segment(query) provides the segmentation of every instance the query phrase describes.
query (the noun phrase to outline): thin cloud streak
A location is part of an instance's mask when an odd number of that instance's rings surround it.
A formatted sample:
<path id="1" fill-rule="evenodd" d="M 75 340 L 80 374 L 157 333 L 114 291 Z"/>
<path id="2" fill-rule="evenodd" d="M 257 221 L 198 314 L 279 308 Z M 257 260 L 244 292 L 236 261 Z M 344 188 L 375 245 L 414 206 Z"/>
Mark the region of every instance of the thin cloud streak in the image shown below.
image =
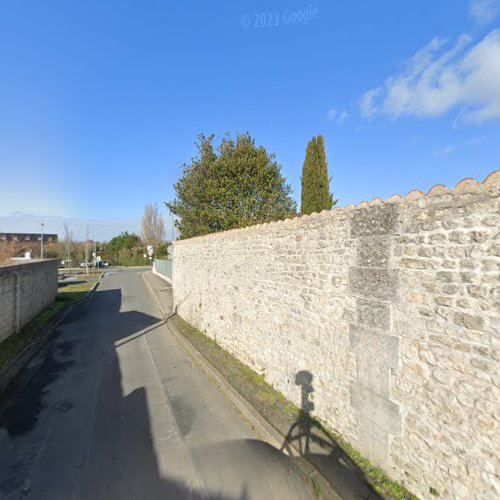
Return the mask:
<path id="1" fill-rule="evenodd" d="M 437 38 L 421 49 L 409 60 L 403 72 L 389 77 L 381 86 L 367 91 L 362 97 L 359 103 L 362 117 L 367 120 L 384 115 L 396 119 L 406 115 L 421 118 L 429 118 L 441 116 L 452 110 L 457 109 L 459 113 L 458 124 L 473 123 L 478 124 L 494 119 L 500 118 L 500 35 L 500 29 L 492 31 L 475 45 L 469 35 L 461 35 L 451 47 L 448 41 Z"/>
<path id="2" fill-rule="evenodd" d="M 497 16 L 500 11 L 500 0 L 473 0 L 470 5 L 470 15 L 477 26 L 484 26 L 488 24 L 494 20 Z"/>
<path id="3" fill-rule="evenodd" d="M 435 153 L 440 156 L 451 154 L 460 149 L 477 146 L 484 142 L 482 137 L 475 137 L 464 141 L 463 143 L 453 144 L 448 144 L 443 147 Z"/>

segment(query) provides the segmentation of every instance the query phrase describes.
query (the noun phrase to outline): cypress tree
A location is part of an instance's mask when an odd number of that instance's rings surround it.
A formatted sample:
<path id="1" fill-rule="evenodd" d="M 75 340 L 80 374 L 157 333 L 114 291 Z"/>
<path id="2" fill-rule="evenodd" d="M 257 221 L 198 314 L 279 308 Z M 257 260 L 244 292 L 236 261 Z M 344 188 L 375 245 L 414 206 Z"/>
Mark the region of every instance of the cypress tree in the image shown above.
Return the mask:
<path id="1" fill-rule="evenodd" d="M 301 214 L 310 214 L 314 212 L 320 212 L 323 210 L 330 210 L 335 203 L 333 199 L 333 195 L 329 189 L 330 181 L 326 159 L 323 136 L 319 135 L 318 137 L 313 137 L 307 146 L 302 175 L 301 210 Z"/>

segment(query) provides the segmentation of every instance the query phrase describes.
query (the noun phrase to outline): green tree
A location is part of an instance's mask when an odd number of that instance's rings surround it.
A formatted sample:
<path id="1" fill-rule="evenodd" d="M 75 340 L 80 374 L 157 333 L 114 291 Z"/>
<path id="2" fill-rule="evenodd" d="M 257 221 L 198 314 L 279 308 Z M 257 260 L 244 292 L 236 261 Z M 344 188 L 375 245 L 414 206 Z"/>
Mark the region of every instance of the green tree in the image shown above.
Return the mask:
<path id="1" fill-rule="evenodd" d="M 333 199 L 333 193 L 330 193 L 330 183 L 331 179 L 328 175 L 328 170 L 323 138 L 320 134 L 318 137 L 313 137 L 307 146 L 301 181 L 302 186 L 301 199 L 301 214 L 310 214 L 314 212 L 320 212 L 323 210 L 330 210 L 336 202 Z"/>
<path id="2" fill-rule="evenodd" d="M 191 164 L 185 164 L 183 175 L 174 186 L 176 198 L 166 206 L 178 217 L 176 225 L 182 239 L 254 224 L 287 218 L 296 214 L 296 203 L 291 197 L 291 188 L 281 174 L 281 166 L 276 163 L 274 154 L 270 154 L 263 146 L 257 146 L 249 134 L 236 134 L 235 140 L 227 133 L 216 150 L 213 145 L 213 136 L 199 135 L 197 144 L 198 156 L 192 159 Z"/>
<path id="3" fill-rule="evenodd" d="M 169 245 L 170 247 L 171 242 L 164 242 L 159 245 L 154 254 L 155 258 L 161 259 L 165 259 L 169 258 L 168 249 Z"/>
<path id="4" fill-rule="evenodd" d="M 116 265 L 129 266 L 140 265 L 144 265 L 148 263 L 148 259 L 143 258 L 145 250 L 138 235 L 134 234 L 130 234 L 126 231 L 113 238 L 106 244 L 104 256 L 111 264 Z"/>

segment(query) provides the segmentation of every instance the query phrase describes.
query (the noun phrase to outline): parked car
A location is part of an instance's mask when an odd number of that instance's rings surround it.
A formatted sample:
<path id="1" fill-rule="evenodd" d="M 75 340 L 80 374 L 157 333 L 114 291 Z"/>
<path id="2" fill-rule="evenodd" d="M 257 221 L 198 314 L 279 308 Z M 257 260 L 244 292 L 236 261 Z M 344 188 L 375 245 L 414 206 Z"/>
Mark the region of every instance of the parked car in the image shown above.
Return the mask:
<path id="1" fill-rule="evenodd" d="M 80 267 L 83 268 L 88 267 L 92 267 L 92 264 L 91 263 L 84 260 L 82 260 L 80 264 Z"/>

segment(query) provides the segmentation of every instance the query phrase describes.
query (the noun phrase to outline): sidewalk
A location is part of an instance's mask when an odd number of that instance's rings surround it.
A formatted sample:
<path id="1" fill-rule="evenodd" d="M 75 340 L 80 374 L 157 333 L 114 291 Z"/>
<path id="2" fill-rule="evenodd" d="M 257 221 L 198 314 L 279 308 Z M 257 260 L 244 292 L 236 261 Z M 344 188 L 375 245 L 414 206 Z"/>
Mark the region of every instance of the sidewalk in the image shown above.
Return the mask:
<path id="1" fill-rule="evenodd" d="M 172 315 L 173 311 L 173 300 L 172 285 L 154 274 L 149 270 L 142 275 L 150 289 L 154 292 L 154 296 L 165 319 Z"/>
<path id="2" fill-rule="evenodd" d="M 308 473 L 313 482 L 317 481 L 322 498 L 350 498 L 378 499 L 383 498 L 369 483 L 364 474 L 343 450 L 342 446 L 304 411 L 295 407 L 254 372 L 197 330 L 173 313 L 172 289 L 170 285 L 151 273 L 144 273 L 143 277 L 153 292 L 169 328 L 176 336 L 183 346 L 202 367 L 216 382 L 222 391 L 256 430 L 264 440 L 284 453 L 294 457 Z"/>

